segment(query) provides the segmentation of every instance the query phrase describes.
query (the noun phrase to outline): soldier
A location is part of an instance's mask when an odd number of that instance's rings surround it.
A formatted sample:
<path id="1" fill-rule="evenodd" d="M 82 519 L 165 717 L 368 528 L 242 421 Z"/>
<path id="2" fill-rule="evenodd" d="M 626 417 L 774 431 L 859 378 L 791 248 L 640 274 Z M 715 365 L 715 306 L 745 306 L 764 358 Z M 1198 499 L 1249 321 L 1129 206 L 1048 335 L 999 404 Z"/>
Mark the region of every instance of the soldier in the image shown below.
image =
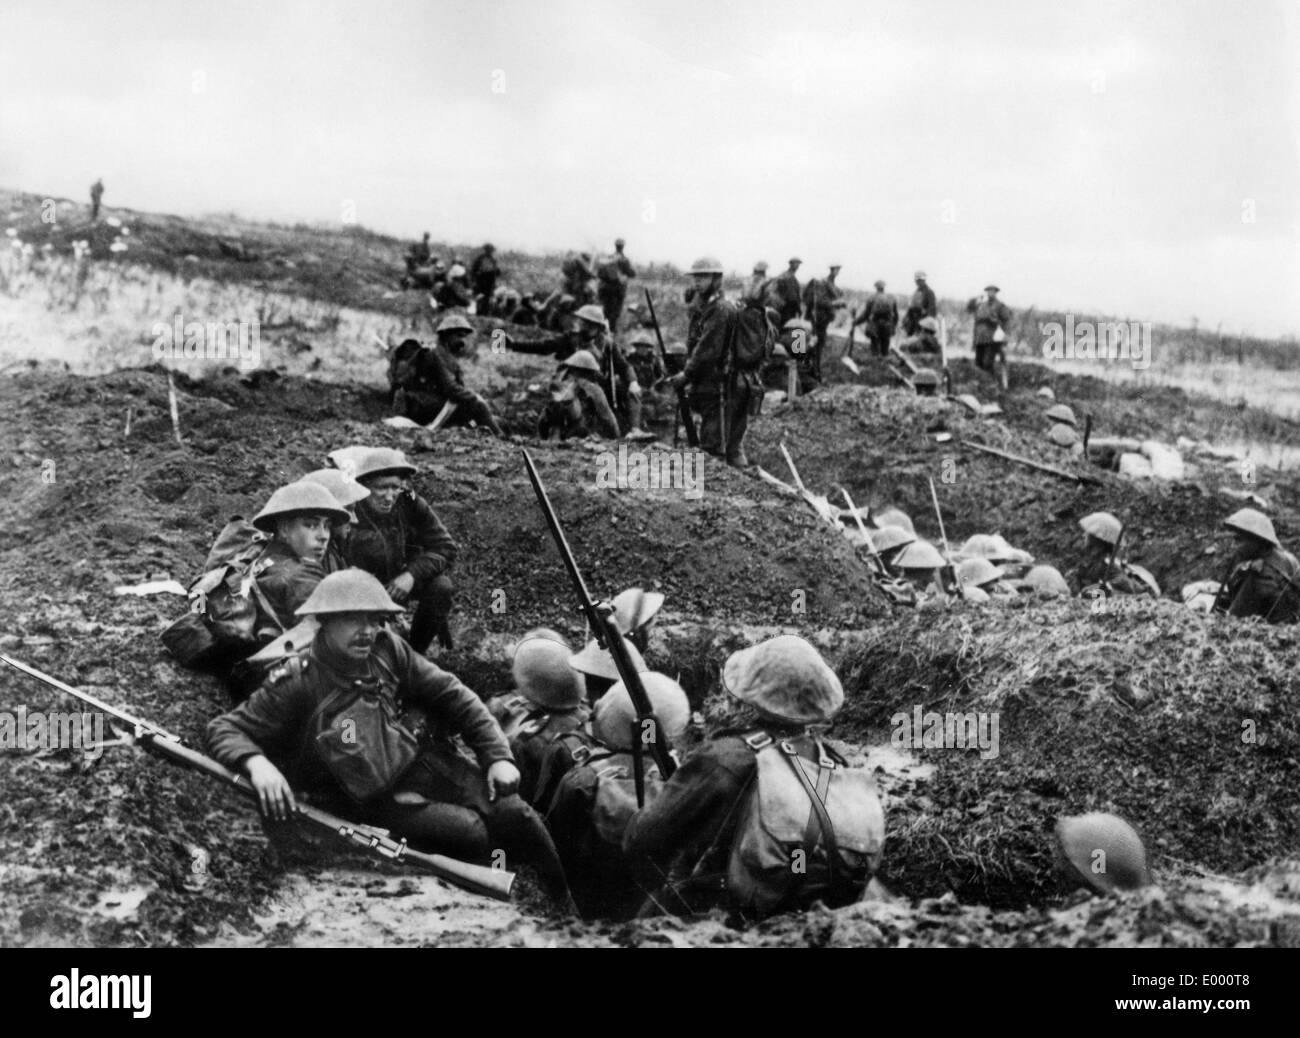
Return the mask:
<path id="1" fill-rule="evenodd" d="M 1215 600 L 1214 611 L 1238 617 L 1260 616 L 1267 622 L 1290 623 L 1300 619 L 1300 563 L 1294 555 L 1282 548 L 1269 518 L 1255 509 L 1245 508 L 1228 517 L 1223 525 L 1233 531 L 1235 539 L 1234 567 Z"/>
<path id="2" fill-rule="evenodd" d="M 550 401 L 539 419 L 538 438 L 544 439 L 596 436 L 612 439 L 619 439 L 618 423 L 602 387 L 599 364 L 588 350 L 582 349 L 575 352 L 562 361 L 549 386 Z"/>
<path id="3" fill-rule="evenodd" d="M 652 332 L 642 329 L 633 333 L 629 340 L 631 351 L 629 362 L 638 381 L 642 386 L 653 387 L 666 377 L 667 373 L 657 349 L 657 340 Z"/>
<path id="4" fill-rule="evenodd" d="M 762 362 L 742 368 L 735 360 L 734 340 L 739 325 L 736 306 L 721 295 L 722 266 L 719 260 L 704 257 L 693 264 L 691 274 L 699 304 L 692 310 L 688 329 L 687 360 L 683 371 L 670 379 L 674 385 L 687 385 L 692 408 L 701 414 L 700 445 L 710 455 L 725 458 L 728 464 L 743 468 L 749 464 L 742 447 L 749 419 L 761 405 L 763 392 L 759 376 Z"/>
<path id="5" fill-rule="evenodd" d="M 764 261 L 760 261 L 755 264 L 750 278 L 742 294 L 742 301 L 759 305 L 766 305 L 770 282 L 767 276 L 768 264 Z"/>
<path id="6" fill-rule="evenodd" d="M 414 370 L 407 385 L 401 389 L 401 399 L 395 397 L 394 408 L 422 425 L 432 421 L 447 404 L 454 404 L 457 409 L 445 421 L 445 425 L 467 425 L 471 422 L 488 429 L 497 436 L 505 435 L 486 400 L 465 386 L 461 359 L 475 330 L 463 313 L 453 312 L 444 317 L 436 327 L 437 345 L 433 350 L 423 349 L 416 355 Z"/>
<path id="7" fill-rule="evenodd" d="M 834 282 L 842 266 L 837 263 L 830 265 L 827 279 L 811 279 L 803 290 L 802 297 L 805 310 L 805 319 L 812 324 L 814 335 L 813 349 L 811 355 L 811 371 L 813 378 L 821 382 L 821 362 L 829 326 L 838 311 L 846 306 L 842 292 Z"/>
<path id="8" fill-rule="evenodd" d="M 339 507 L 347 513 L 348 518 L 331 525 L 329 544 L 323 560 L 323 571 L 327 574 L 349 567 L 346 561 L 346 550 L 352 527 L 356 522 L 355 505 L 369 496 L 370 491 L 338 468 L 326 468 L 313 471 L 302 477 L 302 481 L 312 482 L 322 486 L 331 493 Z"/>
<path id="9" fill-rule="evenodd" d="M 296 794 L 361 815 L 360 821 L 389 829 L 419 849 L 488 864 L 498 848 L 508 860 L 534 866 L 550 896 L 563 905 L 569 901 L 562 866 L 540 817 L 516 795 L 520 777 L 503 733 L 477 695 L 449 673 L 439 669 L 384 626 L 388 618 L 403 612 L 372 576 L 352 568 L 327 576 L 296 613 L 319 618 L 321 627 L 308 649 L 279 666 L 246 703 L 209 723 L 206 742 L 214 759 L 250 779 L 264 816 L 279 823 L 293 816 Z M 452 738 L 463 739 L 477 763 L 458 752 Z"/>
<path id="10" fill-rule="evenodd" d="M 408 272 L 413 272 L 414 268 L 426 266 L 430 263 L 432 256 L 430 241 L 430 233 L 425 231 L 421 243 L 414 243 L 407 252 L 407 266 Z"/>
<path id="11" fill-rule="evenodd" d="M 521 775 L 519 796 L 543 813 L 550 803 L 560 779 L 573 764 L 571 748 L 564 742 L 555 754 L 549 750 L 565 734 L 584 731 L 590 715 L 584 696 L 583 679 L 568 665 L 572 652 L 562 636 L 548 629 L 536 629 L 527 633 L 516 646 L 513 654 L 512 669 L 516 692 L 490 698 L 488 706 L 507 739 Z"/>
<path id="12" fill-rule="evenodd" d="M 545 817 L 571 884 L 573 897 L 582 915 L 624 919 L 634 914 L 646 895 L 632 874 L 622 849 L 627 822 L 637 810 L 635 778 L 634 739 L 640 738 L 636 712 L 625 686 L 619 681 L 596 702 L 592 724 L 594 737 L 585 746 L 572 739 L 576 755 L 568 755 L 572 763 L 559 781 Z M 680 738 L 689 724 L 691 712 L 684 690 L 668 676 L 648 671 L 640 677 L 657 719 L 670 743 Z M 656 764 L 646 754 L 641 763 L 647 805 L 664 786 Z M 566 754 L 564 745 L 556 743 L 552 754 Z"/>
<path id="13" fill-rule="evenodd" d="M 459 262 L 454 262 L 446 273 L 446 280 L 434 290 L 434 297 L 439 306 L 448 309 L 467 309 L 472 305 L 474 297 L 469 284 L 467 270 Z"/>
<path id="14" fill-rule="evenodd" d="M 629 588 L 616 595 L 612 602 L 615 612 L 615 621 L 620 631 L 643 654 L 647 651 L 650 634 L 656 617 L 665 602 L 664 594 L 653 591 L 647 592 L 640 588 Z"/>
<path id="15" fill-rule="evenodd" d="M 1125 563 L 1116 552 L 1114 564 L 1109 561 L 1123 528 L 1118 518 L 1106 511 L 1086 515 L 1078 524 L 1085 534 L 1083 558 L 1076 572 L 1076 580 L 1080 587 L 1079 594 L 1085 597 L 1096 597 L 1100 594 L 1110 593 L 1124 595 L 1152 595 L 1152 590 L 1135 568 Z"/>
<path id="16" fill-rule="evenodd" d="M 916 289 L 911 298 L 904 316 L 903 329 L 906 335 L 915 335 L 922 326 L 924 319 L 928 318 L 933 320 L 937 332 L 937 299 L 933 290 L 928 286 L 925 271 L 917 271 L 914 276 Z"/>
<path id="17" fill-rule="evenodd" d="M 491 243 L 485 243 L 482 249 L 472 262 L 470 269 L 470 277 L 474 294 L 476 298 L 476 311 L 482 315 L 488 314 L 497 285 L 497 281 L 500 275 L 500 268 L 495 258 L 495 246 Z"/>
<path id="18" fill-rule="evenodd" d="M 523 295 L 517 308 L 512 311 L 507 317 L 508 322 L 525 327 L 539 327 L 541 316 L 541 306 L 534 291 Z"/>
<path id="19" fill-rule="evenodd" d="M 1070 588 L 1064 577 L 1056 568 L 1049 565 L 1037 565 L 1032 567 L 1026 575 L 1017 582 L 1018 590 L 1023 594 L 1031 594 L 1040 597 L 1054 598 L 1071 597 Z"/>
<path id="20" fill-rule="evenodd" d="M 593 638 L 581 651 L 570 658 L 569 664 L 574 670 L 583 675 L 587 701 L 593 704 L 621 678 L 612 655 Z M 639 651 L 633 642 L 628 639 L 628 649 L 636 672 L 641 674 L 648 669 Z"/>
<path id="21" fill-rule="evenodd" d="M 916 333 L 898 344 L 898 349 L 915 352 L 940 352 L 941 346 L 938 336 L 939 326 L 937 320 L 933 317 L 927 316 L 920 319 L 916 327 Z"/>
<path id="22" fill-rule="evenodd" d="M 102 178 L 98 178 L 90 188 L 90 194 L 92 206 L 92 221 L 96 221 L 98 218 L 102 198 L 104 191 L 104 186 L 102 182 Z"/>
<path id="23" fill-rule="evenodd" d="M 584 252 L 577 255 L 570 254 L 562 265 L 561 270 L 563 279 L 562 292 L 572 298 L 576 309 L 594 302 L 595 298 L 593 283 L 595 275 L 592 269 L 592 255 Z"/>
<path id="24" fill-rule="evenodd" d="M 868 299 L 859 315 L 854 321 L 854 325 L 864 325 L 867 333 L 872 341 L 875 354 L 880 357 L 888 356 L 890 342 L 898 324 L 898 311 L 897 302 L 893 296 L 885 293 L 886 282 L 878 280 L 873 284 L 877 292 Z"/>
<path id="25" fill-rule="evenodd" d="M 857 899 L 879 862 L 884 840 L 884 816 L 868 773 L 848 766 L 809 727 L 829 724 L 844 702 L 840 681 L 813 646 L 801 638 L 784 634 L 733 654 L 725 663 L 722 679 L 726 691 L 743 705 L 738 726 L 718 731 L 686 760 L 662 789 L 627 825 L 623 846 L 630 861 L 664 884 L 648 903 L 671 912 L 703 912 L 723 901 L 748 917 L 805 906 L 818 897 L 834 908 Z M 778 827 L 785 845 L 773 845 L 762 834 Z M 776 817 L 798 818 L 794 832 Z M 757 875 L 755 865 L 766 858 L 768 868 Z M 790 867 L 797 852 L 799 868 Z"/>
<path id="26" fill-rule="evenodd" d="M 1005 574 L 1002 569 L 983 557 L 965 559 L 955 567 L 955 583 L 965 601 L 988 602 L 994 599 L 1012 597 L 1016 594 L 1015 590 L 1003 581 Z"/>
<path id="27" fill-rule="evenodd" d="M 615 252 L 612 257 L 597 268 L 597 295 L 611 333 L 616 333 L 626 297 L 628 281 L 636 277 L 636 271 L 624 253 L 625 240 L 617 237 L 614 244 Z"/>
<path id="28" fill-rule="evenodd" d="M 577 335 L 582 348 L 588 350 L 595 357 L 600 370 L 600 383 L 610 405 L 624 420 L 630 438 L 645 436 L 641 426 L 642 392 L 640 384 L 622 349 L 610 336 L 604 313 L 601 308 L 593 304 L 588 304 L 577 311 L 578 324 Z"/>
<path id="29" fill-rule="evenodd" d="M 1055 830 L 1055 848 L 1057 863 L 1062 873 L 1075 885 L 1085 885 L 1104 897 L 1118 890 L 1130 891 L 1140 889 L 1151 884 L 1144 846 L 1140 837 L 1128 823 L 1113 814 L 1091 813 L 1086 815 L 1059 818 Z"/>
<path id="30" fill-rule="evenodd" d="M 269 607 L 273 615 L 264 618 L 277 626 L 272 635 L 295 625 L 295 613 L 326 575 L 325 562 L 332 526 L 349 521 L 350 515 L 325 488 L 314 482 L 299 481 L 278 488 L 252 522 L 253 526 L 272 537 L 255 565 L 256 587 L 260 593 L 262 613 Z"/>
<path id="31" fill-rule="evenodd" d="M 997 298 L 999 287 L 991 284 L 986 287 L 984 296 L 971 299 L 967 306 L 967 312 L 974 314 L 974 328 L 973 341 L 977 365 L 984 370 L 992 373 L 999 343 L 999 331 L 1005 337 L 1006 327 L 1012 316 L 1011 310 Z"/>
<path id="32" fill-rule="evenodd" d="M 904 546 L 893 559 L 892 568 L 909 581 L 918 592 L 934 595 L 941 595 L 940 571 L 949 564 L 941 553 L 928 541 L 916 540 Z"/>
<path id="33" fill-rule="evenodd" d="M 453 648 L 448 619 L 452 607 L 453 585 L 448 573 L 458 553 L 458 546 L 427 501 L 410 489 L 408 482 L 417 470 L 398 449 L 376 448 L 363 455 L 354 475 L 370 492 L 370 497 L 356 505 L 357 523 L 349 540 L 345 557 L 350 565 L 370 572 L 386 585 L 386 592 L 403 605 L 414 598 L 417 603 L 410 630 L 410 644 L 418 653 L 425 653 L 436 633 L 445 649 Z"/>
<path id="34" fill-rule="evenodd" d="M 1082 441 L 1077 432 L 1077 419 L 1071 407 L 1065 404 L 1055 404 L 1043 413 L 1052 424 L 1047 437 L 1055 445 L 1069 450 L 1076 455 L 1082 455 L 1083 451 Z"/>
<path id="35" fill-rule="evenodd" d="M 802 290 L 796 274 L 802 261 L 797 257 L 791 257 L 787 270 L 768 284 L 766 303 L 778 312 L 777 326 L 783 326 L 789 320 L 800 317 L 802 306 Z"/>

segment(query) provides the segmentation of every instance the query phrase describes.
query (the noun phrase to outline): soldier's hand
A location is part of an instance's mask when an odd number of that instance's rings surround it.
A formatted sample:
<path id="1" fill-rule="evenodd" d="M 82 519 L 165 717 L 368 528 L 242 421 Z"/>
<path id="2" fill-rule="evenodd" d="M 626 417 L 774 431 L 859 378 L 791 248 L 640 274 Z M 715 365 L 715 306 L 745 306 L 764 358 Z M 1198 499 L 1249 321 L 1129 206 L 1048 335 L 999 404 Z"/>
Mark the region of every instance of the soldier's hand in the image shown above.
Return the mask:
<path id="1" fill-rule="evenodd" d="M 414 577 L 408 572 L 404 572 L 389 583 L 386 588 L 387 593 L 399 604 L 405 603 L 414 586 Z"/>
<path id="2" fill-rule="evenodd" d="M 285 820 L 297 809 L 292 789 L 282 772 L 264 755 L 256 755 L 247 759 L 244 764 L 249 780 L 257 793 L 259 808 L 263 816 L 279 821 Z"/>
<path id="3" fill-rule="evenodd" d="M 517 791 L 520 781 L 520 773 L 513 763 L 502 760 L 495 762 L 490 766 L 486 775 L 489 801 L 494 801 L 499 797 L 508 797 Z"/>

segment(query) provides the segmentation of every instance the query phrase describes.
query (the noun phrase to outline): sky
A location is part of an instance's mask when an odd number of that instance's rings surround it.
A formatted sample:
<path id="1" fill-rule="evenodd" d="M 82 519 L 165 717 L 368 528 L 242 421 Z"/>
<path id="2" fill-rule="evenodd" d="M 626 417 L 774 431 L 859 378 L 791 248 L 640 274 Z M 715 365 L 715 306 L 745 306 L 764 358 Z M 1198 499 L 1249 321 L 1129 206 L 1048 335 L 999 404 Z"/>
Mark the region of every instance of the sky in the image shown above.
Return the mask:
<path id="1" fill-rule="evenodd" d="M 801 256 L 804 276 L 841 262 L 840 284 L 866 289 L 877 277 L 904 293 L 921 267 L 940 296 L 967 298 L 994 280 L 1012 308 L 1076 309 L 1269 336 L 1300 332 L 1300 0 L 1096 2 L 696 2 L 284 0 L 206 2 L 6 0 L 0 12 L 0 186 L 79 199 L 102 176 L 106 204 L 185 215 L 224 212 L 280 221 L 358 223 L 391 234 L 537 250 L 604 249 L 622 235 L 630 258 L 681 265 L 710 254 L 735 271 Z"/>

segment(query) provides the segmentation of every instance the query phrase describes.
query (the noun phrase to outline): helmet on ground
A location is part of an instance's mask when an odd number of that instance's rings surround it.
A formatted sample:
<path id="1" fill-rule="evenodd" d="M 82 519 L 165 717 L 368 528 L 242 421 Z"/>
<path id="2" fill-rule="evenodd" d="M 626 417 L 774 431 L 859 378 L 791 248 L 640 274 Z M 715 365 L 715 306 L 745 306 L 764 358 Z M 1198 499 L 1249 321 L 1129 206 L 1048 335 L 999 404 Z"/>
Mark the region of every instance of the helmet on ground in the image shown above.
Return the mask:
<path id="1" fill-rule="evenodd" d="M 1271 520 L 1261 512 L 1255 509 L 1243 508 L 1234 513 L 1223 522 L 1224 526 L 1232 530 L 1246 534 L 1276 546 L 1280 545 Z"/>
<path id="2" fill-rule="evenodd" d="M 1020 582 L 1022 589 L 1027 590 L 1046 597 L 1070 597 L 1071 593 L 1068 585 L 1060 571 L 1049 565 L 1037 565 L 1032 567 Z"/>
<path id="3" fill-rule="evenodd" d="M 278 488 L 251 523 L 258 529 L 269 533 L 274 532 L 276 523 L 280 520 L 303 514 L 319 514 L 327 517 L 331 524 L 346 522 L 351 517 L 339 504 L 331 492 L 316 482 L 301 480 Z"/>
<path id="4" fill-rule="evenodd" d="M 589 641 L 582 651 L 570 657 L 569 664 L 574 670 L 587 675 L 608 680 L 616 681 L 621 679 L 612 656 L 607 650 L 601 648 L 595 639 Z M 626 646 L 637 673 L 643 673 L 648 669 L 636 647 L 625 639 Z"/>
<path id="5" fill-rule="evenodd" d="M 712 257 L 703 257 L 696 260 L 692 265 L 690 271 L 691 275 L 698 274 L 716 274 L 720 275 L 724 272 L 722 266 L 721 261 Z"/>
<path id="6" fill-rule="evenodd" d="M 873 524 L 881 528 L 888 526 L 898 526 L 913 534 L 915 530 L 911 519 L 899 509 L 891 507 L 874 514 L 872 518 Z"/>
<path id="7" fill-rule="evenodd" d="M 870 535 L 871 541 L 878 553 L 885 553 L 908 545 L 916 541 L 915 534 L 897 526 L 885 526 Z"/>
<path id="8" fill-rule="evenodd" d="M 1099 812 L 1059 818 L 1055 830 L 1057 846 L 1074 875 L 1100 893 L 1105 894 L 1118 890 L 1137 890 L 1151 883 L 1143 842 L 1131 825 L 1113 814 Z"/>
<path id="9" fill-rule="evenodd" d="M 404 608 L 393 602 L 378 579 L 366 571 L 356 568 L 349 568 L 329 574 L 320 581 L 305 602 L 295 610 L 295 615 L 304 616 L 359 612 L 401 614 Z"/>
<path id="10" fill-rule="evenodd" d="M 925 540 L 917 540 L 903 547 L 895 558 L 893 565 L 904 570 L 931 570 L 945 566 L 947 562 L 937 548 Z"/>
<path id="11" fill-rule="evenodd" d="M 816 649 L 803 638 L 792 635 L 781 635 L 734 653 L 727 659 L 723 671 L 723 685 L 731 695 L 768 716 L 795 724 L 810 724 L 828 721 L 838 712 L 844 701 L 843 688 L 838 678 Z"/>
<path id="12" fill-rule="evenodd" d="M 956 568 L 956 576 L 962 585 L 982 588 L 987 585 L 995 583 L 1003 577 L 1003 571 L 986 558 L 980 557 L 974 557 L 961 562 Z"/>
<path id="13" fill-rule="evenodd" d="M 1048 439 L 1053 443 L 1062 447 L 1071 447 L 1080 442 L 1078 434 L 1074 428 L 1064 423 L 1058 423 L 1053 425 L 1048 434 Z"/>
<path id="14" fill-rule="evenodd" d="M 602 308 L 594 304 L 588 304 L 581 307 L 577 310 L 576 315 L 579 319 L 594 324 L 607 331 L 608 329 L 608 323 L 604 312 Z"/>
<path id="15" fill-rule="evenodd" d="M 933 317 L 928 316 L 921 319 L 918 326 L 922 329 L 938 333 L 939 327 L 937 320 Z"/>
<path id="16" fill-rule="evenodd" d="M 661 592 L 645 591 L 639 588 L 630 588 L 619 593 L 613 600 L 616 624 L 621 632 L 626 635 L 643 626 L 654 618 L 661 608 L 666 598 Z"/>
<path id="17" fill-rule="evenodd" d="M 417 470 L 406 458 L 402 451 L 394 448 L 379 447 L 371 450 L 360 459 L 354 477 L 360 481 L 387 475 L 397 475 L 405 478 L 414 475 Z"/>
<path id="18" fill-rule="evenodd" d="M 302 481 L 309 481 L 322 486 L 331 493 L 340 507 L 347 508 L 370 496 L 370 491 L 340 469 L 334 468 L 326 468 L 313 471 L 302 477 Z"/>
<path id="19" fill-rule="evenodd" d="M 1058 403 L 1049 408 L 1045 412 L 1045 417 L 1055 422 L 1064 423 L 1072 427 L 1077 426 L 1077 420 L 1075 414 L 1070 406 L 1062 403 Z"/>
<path id="20" fill-rule="evenodd" d="M 992 535 L 976 534 L 968 538 L 961 546 L 958 553 L 965 558 L 969 559 L 976 558 L 993 559 L 997 553 L 999 547 Z"/>
<path id="21" fill-rule="evenodd" d="M 564 367 L 598 373 L 600 368 L 598 363 L 590 351 L 584 350 L 578 350 L 559 363 Z"/>
<path id="22" fill-rule="evenodd" d="M 934 370 L 927 368 L 922 368 L 915 373 L 912 380 L 916 392 L 921 395 L 934 395 L 940 382 L 939 376 Z"/>
<path id="23" fill-rule="evenodd" d="M 631 750 L 633 746 L 634 728 L 637 717 L 630 695 L 622 681 L 618 681 L 596 702 L 593 713 L 592 728 L 597 738 L 606 745 L 619 750 Z M 654 714 L 663 728 L 663 733 L 669 742 L 676 740 L 684 733 L 690 721 L 691 711 L 686 694 L 678 683 L 666 675 L 648 670 L 640 676 Z"/>
<path id="24" fill-rule="evenodd" d="M 473 326 L 461 311 L 451 311 L 438 325 L 435 332 L 439 335 L 455 331 L 474 331 Z"/>
<path id="25" fill-rule="evenodd" d="M 1086 533 L 1112 546 L 1117 542 L 1122 528 L 1120 520 L 1109 512 L 1095 512 L 1084 517 L 1079 523 L 1080 528 Z"/>
<path id="26" fill-rule="evenodd" d="M 571 653 L 568 647 L 544 636 L 524 638 L 516 647 L 512 664 L 512 675 L 520 695 L 537 705 L 550 710 L 568 710 L 576 708 L 584 701 L 584 690 L 582 680 L 569 664 Z"/>

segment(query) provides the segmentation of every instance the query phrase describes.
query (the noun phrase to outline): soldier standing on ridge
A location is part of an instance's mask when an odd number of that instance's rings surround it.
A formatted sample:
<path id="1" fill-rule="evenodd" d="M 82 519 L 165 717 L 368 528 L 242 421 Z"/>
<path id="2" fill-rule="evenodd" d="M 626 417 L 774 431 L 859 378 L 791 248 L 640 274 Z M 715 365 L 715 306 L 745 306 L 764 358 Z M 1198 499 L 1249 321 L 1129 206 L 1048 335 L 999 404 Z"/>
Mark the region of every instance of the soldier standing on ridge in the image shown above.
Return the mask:
<path id="1" fill-rule="evenodd" d="M 500 273 L 500 269 L 495 257 L 495 246 L 487 242 L 472 262 L 470 270 L 470 278 L 476 301 L 476 310 L 479 315 L 487 315 L 490 311 L 493 298 Z"/>
<path id="2" fill-rule="evenodd" d="M 830 264 L 828 278 L 810 280 L 804 289 L 802 296 L 806 319 L 813 325 L 814 339 L 810 364 L 812 377 L 819 382 L 822 376 L 821 363 L 829 326 L 837 311 L 847 306 L 835 281 L 841 267 L 840 263 Z"/>
<path id="3" fill-rule="evenodd" d="M 802 290 L 796 274 L 802 261 L 797 257 L 791 257 L 786 271 L 769 283 L 767 302 L 778 312 L 778 318 L 775 323 L 779 327 L 783 327 L 787 321 L 800 317 L 802 306 Z"/>
<path id="4" fill-rule="evenodd" d="M 904 317 L 903 328 L 905 335 L 916 335 L 921 326 L 921 322 L 926 318 L 937 319 L 937 300 L 934 291 L 928 286 L 926 272 L 918 270 L 913 277 L 917 288 L 911 298 Z"/>
<path id="5" fill-rule="evenodd" d="M 874 284 L 877 292 L 868 299 L 861 312 L 854 322 L 855 326 L 861 324 L 866 326 L 867 333 L 872 339 L 875 355 L 881 357 L 888 356 L 890 343 L 898 324 L 898 311 L 897 302 L 892 295 L 885 293 L 886 282 L 878 279 Z"/>
<path id="6" fill-rule="evenodd" d="M 990 373 L 994 373 L 994 361 L 1000 339 L 998 333 L 1005 339 L 1006 327 L 1012 316 L 1011 310 L 997 298 L 999 287 L 991 284 L 986 287 L 984 296 L 968 301 L 967 312 L 974 314 L 974 329 L 973 340 L 977 366 Z"/>
<path id="7" fill-rule="evenodd" d="M 104 187 L 101 179 L 96 180 L 90 189 L 90 194 L 92 205 L 92 221 L 97 220 L 104 191 Z"/>
<path id="8" fill-rule="evenodd" d="M 597 272 L 598 283 L 597 294 L 611 333 L 616 333 L 625 302 L 628 281 L 636 277 L 636 271 L 624 254 L 625 240 L 619 237 L 615 242 L 615 254 L 607 261 L 599 265 Z"/>

